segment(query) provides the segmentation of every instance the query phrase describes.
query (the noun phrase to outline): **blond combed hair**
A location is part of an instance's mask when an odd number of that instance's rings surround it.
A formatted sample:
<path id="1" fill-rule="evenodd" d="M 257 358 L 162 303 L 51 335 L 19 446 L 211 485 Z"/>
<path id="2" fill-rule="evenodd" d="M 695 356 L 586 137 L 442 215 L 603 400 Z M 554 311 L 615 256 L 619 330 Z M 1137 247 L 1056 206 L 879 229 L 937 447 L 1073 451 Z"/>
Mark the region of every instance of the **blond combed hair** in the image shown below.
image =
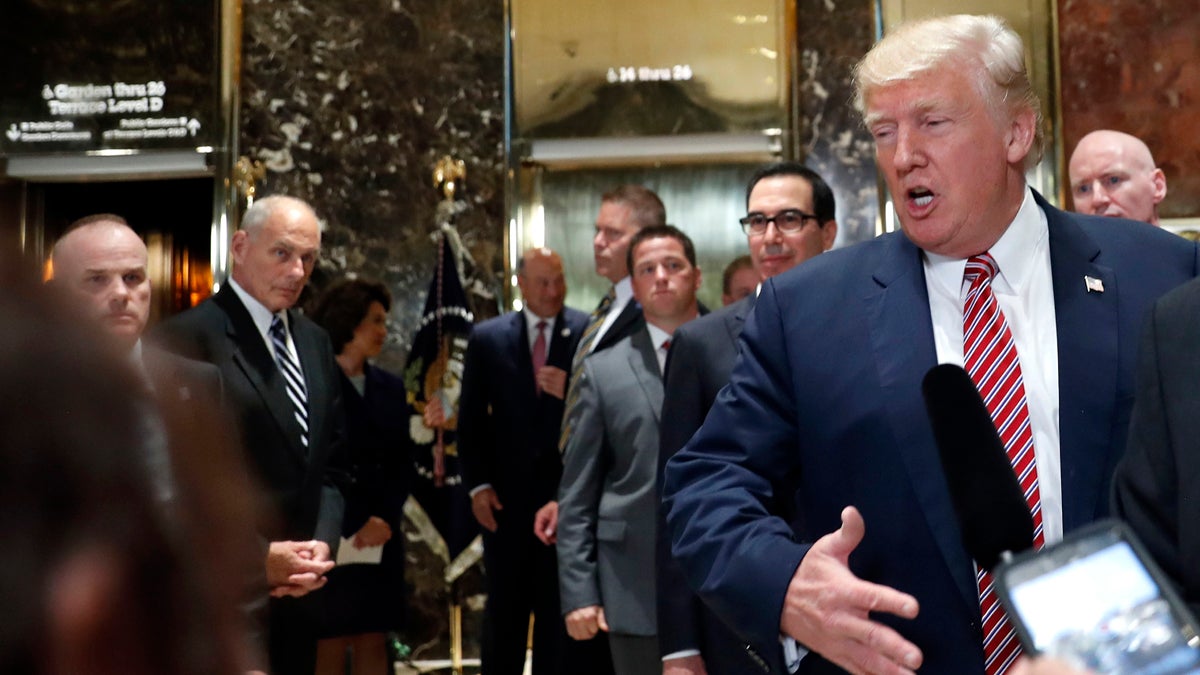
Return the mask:
<path id="1" fill-rule="evenodd" d="M 948 15 L 906 22 L 891 31 L 871 49 L 854 69 L 855 106 L 864 112 L 870 93 L 878 88 L 910 80 L 939 68 L 955 66 L 972 69 L 976 86 L 997 122 L 1006 122 L 1025 109 L 1035 114 L 1035 136 L 1025 162 L 1025 169 L 1032 168 L 1041 160 L 1045 138 L 1044 120 L 1039 99 L 1033 89 L 1026 67 L 1023 41 L 1004 19 L 990 15 Z"/>

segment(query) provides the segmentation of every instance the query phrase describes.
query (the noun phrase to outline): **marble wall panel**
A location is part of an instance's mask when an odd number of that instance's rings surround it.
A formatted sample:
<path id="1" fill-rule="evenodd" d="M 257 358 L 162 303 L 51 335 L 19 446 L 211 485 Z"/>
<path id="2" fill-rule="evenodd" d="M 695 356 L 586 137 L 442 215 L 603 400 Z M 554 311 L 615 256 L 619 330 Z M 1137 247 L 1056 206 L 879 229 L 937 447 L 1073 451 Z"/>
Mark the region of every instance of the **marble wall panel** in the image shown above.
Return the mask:
<path id="1" fill-rule="evenodd" d="M 1195 39 L 1200 32 L 1200 15 L 1193 0 L 1059 0 L 1059 16 L 1064 146 L 1067 158 L 1081 136 L 1095 129 L 1110 128 L 1128 132 L 1147 142 L 1168 179 L 1168 196 L 1160 207 L 1161 217 L 1200 217 L 1200 123 L 1200 61 Z"/>
<path id="2" fill-rule="evenodd" d="M 265 164 L 268 174 L 259 184 L 260 194 L 286 193 L 310 201 L 324 221 L 323 255 L 309 289 L 316 292 L 342 276 L 353 275 L 383 280 L 396 296 L 389 320 L 392 336 L 377 363 L 397 373 L 402 369 L 435 263 L 435 247 L 429 235 L 437 223 L 438 192 L 432 186 L 431 173 L 436 160 L 446 153 L 467 162 L 466 188 L 458 193 L 454 220 L 475 264 L 469 267 L 477 316 L 496 313 L 494 295 L 503 266 L 503 3 L 493 0 L 244 0 L 244 36 L 240 152 Z M 442 580 L 443 565 L 418 526 L 407 528 L 414 595 L 407 641 L 421 647 L 418 658 L 447 658 L 447 594 Z M 479 574 L 469 572 L 458 590 L 468 608 L 464 618 L 466 656 L 478 656 Z"/>
<path id="3" fill-rule="evenodd" d="M 875 236 L 879 210 L 879 199 L 872 141 L 853 106 L 852 68 L 875 42 L 875 3 L 871 0 L 797 0 L 796 6 L 799 61 L 799 90 L 797 132 L 801 158 L 830 184 L 835 194 L 839 227 L 838 246 L 862 241 Z"/>

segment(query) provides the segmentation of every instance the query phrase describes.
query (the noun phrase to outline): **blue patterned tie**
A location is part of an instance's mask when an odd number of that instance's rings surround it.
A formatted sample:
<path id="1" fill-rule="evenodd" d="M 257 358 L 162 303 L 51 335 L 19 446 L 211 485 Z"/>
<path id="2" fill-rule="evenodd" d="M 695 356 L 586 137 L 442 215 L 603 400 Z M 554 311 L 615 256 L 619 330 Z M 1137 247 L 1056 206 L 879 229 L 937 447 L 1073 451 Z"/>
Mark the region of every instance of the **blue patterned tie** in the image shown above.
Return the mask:
<path id="1" fill-rule="evenodd" d="M 301 441 L 304 447 L 308 448 L 308 434 L 307 401 L 306 388 L 303 373 L 297 358 L 287 349 L 287 331 L 279 315 L 273 317 L 270 329 L 270 335 L 275 354 L 275 359 L 284 377 L 288 396 L 292 403 L 295 417 L 301 429 Z"/>

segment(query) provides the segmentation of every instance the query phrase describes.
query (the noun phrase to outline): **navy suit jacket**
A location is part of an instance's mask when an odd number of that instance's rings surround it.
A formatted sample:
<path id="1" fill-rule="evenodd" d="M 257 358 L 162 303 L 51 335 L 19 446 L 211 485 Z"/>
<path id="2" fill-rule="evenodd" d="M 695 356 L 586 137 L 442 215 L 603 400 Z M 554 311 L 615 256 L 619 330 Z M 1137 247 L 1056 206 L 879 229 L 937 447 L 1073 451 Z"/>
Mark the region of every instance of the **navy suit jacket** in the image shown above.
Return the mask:
<path id="1" fill-rule="evenodd" d="M 671 421 L 660 429 L 659 464 L 660 488 L 663 468 L 667 461 L 686 444 L 703 422 L 718 393 L 728 381 L 737 355 L 737 345 L 746 317 L 754 306 L 756 296 L 751 296 L 680 326 L 674 333 L 664 375 L 664 399 L 661 418 Z M 658 637 L 660 653 L 664 656 L 688 650 L 699 650 L 709 672 L 730 675 L 755 672 L 760 668 L 746 655 L 744 643 L 688 586 L 682 567 L 671 555 L 664 510 L 660 506 L 656 556 Z"/>
<path id="2" fill-rule="evenodd" d="M 923 673 L 983 674 L 979 609 L 972 562 L 964 549 L 920 392 L 923 375 L 937 363 L 921 251 L 899 232 L 852 247 L 826 254 L 766 282 L 743 332 L 739 357 L 730 381 L 692 442 L 668 463 L 664 491 L 675 555 L 685 563 L 691 585 L 777 669 L 779 623 L 787 586 L 812 541 L 839 528 L 841 509 L 854 504 L 865 518 L 867 535 L 848 561 L 856 576 L 915 595 L 921 612 L 913 621 L 878 615 L 924 651 Z M 1107 514 L 1112 471 L 1123 451 L 1128 425 L 1138 333 L 1146 312 L 1157 296 L 1197 275 L 1197 247 L 1192 243 L 1144 224 L 1065 213 L 1036 198 L 1048 221 L 1058 346 L 1063 522 L 1068 532 Z M 838 671 L 816 654 L 801 662 L 801 673 Z M 791 522 L 771 511 L 776 498 L 796 504 Z M 1084 276 L 1102 280 L 1104 292 L 1088 292 Z"/>
<path id="3" fill-rule="evenodd" d="M 465 357 L 462 391 L 459 405 L 458 448 L 465 484 L 468 490 L 486 483 L 491 484 L 506 511 L 532 514 L 538 508 L 555 497 L 562 466 L 558 448 L 558 440 L 564 405 L 563 400 L 536 391 L 526 321 L 522 312 L 511 312 L 480 323 L 474 327 Z M 547 365 L 559 367 L 569 374 L 574 353 L 588 320 L 588 314 L 565 307 L 555 320 L 547 353 Z M 533 525 L 530 519 L 529 528 L 522 527 L 521 536 Z"/>

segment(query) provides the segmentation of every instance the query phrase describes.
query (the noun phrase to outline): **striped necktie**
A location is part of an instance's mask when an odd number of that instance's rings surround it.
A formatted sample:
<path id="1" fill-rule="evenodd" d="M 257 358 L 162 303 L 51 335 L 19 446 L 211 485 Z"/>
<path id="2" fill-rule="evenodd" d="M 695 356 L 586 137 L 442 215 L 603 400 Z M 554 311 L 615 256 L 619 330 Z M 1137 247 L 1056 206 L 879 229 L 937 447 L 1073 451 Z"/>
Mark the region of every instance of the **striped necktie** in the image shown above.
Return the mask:
<path id="1" fill-rule="evenodd" d="M 583 370 L 583 364 L 585 357 L 589 354 L 609 311 L 614 303 L 616 295 L 615 286 L 610 286 L 609 291 L 602 299 L 590 316 L 589 321 L 579 341 L 572 363 L 572 369 L 569 380 L 559 443 L 560 452 L 564 451 L 571 432 L 569 420 L 572 412 L 578 402 L 579 395 L 577 385 Z"/>
<path id="2" fill-rule="evenodd" d="M 580 339 L 572 364 L 571 378 L 573 382 L 581 371 L 583 358 L 590 352 L 608 313 L 615 299 L 615 286 L 610 286 L 609 290 L 589 317 L 589 322 Z"/>
<path id="3" fill-rule="evenodd" d="M 1010 329 L 992 291 L 991 282 L 999 270 L 995 260 L 985 253 L 967 260 L 964 276 L 969 288 L 964 306 L 964 365 L 978 389 L 998 431 L 1032 514 L 1034 525 L 1034 546 L 1039 549 L 1044 543 L 1041 509 L 1033 439 L 1019 359 Z M 1022 651 L 993 589 L 991 574 L 979 568 L 977 578 L 981 606 L 985 668 L 988 675 L 1003 674 Z"/>
<path id="4" fill-rule="evenodd" d="M 301 442 L 304 447 L 308 448 L 308 436 L 307 397 L 304 377 L 298 360 L 287 347 L 287 331 L 279 315 L 275 315 L 270 326 L 270 335 L 275 354 L 275 359 L 284 377 L 287 394 L 292 403 L 294 415 L 301 429 Z"/>

